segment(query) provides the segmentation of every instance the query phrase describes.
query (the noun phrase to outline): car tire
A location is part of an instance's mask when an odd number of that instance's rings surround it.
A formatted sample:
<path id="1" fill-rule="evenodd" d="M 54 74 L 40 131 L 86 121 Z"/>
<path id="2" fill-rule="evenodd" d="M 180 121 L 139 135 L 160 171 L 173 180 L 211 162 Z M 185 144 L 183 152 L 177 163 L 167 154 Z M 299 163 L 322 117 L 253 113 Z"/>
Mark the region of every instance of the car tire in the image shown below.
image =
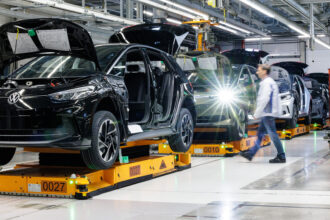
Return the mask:
<path id="1" fill-rule="evenodd" d="M 312 105 L 310 104 L 308 115 L 309 116 L 306 116 L 304 121 L 305 125 L 311 125 L 312 121 Z"/>
<path id="2" fill-rule="evenodd" d="M 248 133 L 247 132 L 248 113 L 243 111 L 240 111 L 238 117 L 233 117 L 234 122 L 233 123 L 233 127 L 232 125 L 229 133 L 230 139 L 227 141 L 236 141 L 240 140 L 246 136 L 244 135 Z"/>
<path id="3" fill-rule="evenodd" d="M 182 108 L 177 122 L 177 133 L 169 137 L 168 140 L 170 147 L 173 152 L 186 152 L 189 150 L 193 140 L 194 126 L 193 118 L 192 115 L 188 109 L 184 108 Z"/>
<path id="4" fill-rule="evenodd" d="M 91 146 L 89 149 L 81 151 L 81 153 L 84 163 L 91 169 L 107 169 L 111 167 L 115 162 L 118 156 L 120 145 L 120 131 L 116 117 L 110 112 L 106 111 L 97 111 L 94 116 L 92 126 L 92 135 Z"/>
<path id="5" fill-rule="evenodd" d="M 16 152 L 16 148 L 0 148 L 0 165 L 5 165 L 11 161 L 14 156 L 15 152 Z"/>
<path id="6" fill-rule="evenodd" d="M 293 107 L 292 111 L 293 109 L 292 113 L 293 111 L 292 118 L 288 121 L 288 125 L 289 129 L 294 128 L 296 127 L 298 120 L 299 113 L 296 106 L 297 105 L 293 105 Z"/>
<path id="7" fill-rule="evenodd" d="M 321 120 L 322 126 L 325 126 L 326 124 L 328 111 L 326 106 L 324 106 L 322 112 L 322 119 Z"/>

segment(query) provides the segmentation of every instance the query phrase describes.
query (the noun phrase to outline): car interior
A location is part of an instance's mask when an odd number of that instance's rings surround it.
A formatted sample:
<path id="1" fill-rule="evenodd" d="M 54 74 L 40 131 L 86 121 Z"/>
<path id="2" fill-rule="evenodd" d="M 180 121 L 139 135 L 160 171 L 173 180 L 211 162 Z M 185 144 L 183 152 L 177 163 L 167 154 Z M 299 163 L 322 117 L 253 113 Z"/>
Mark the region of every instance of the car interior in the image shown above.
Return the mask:
<path id="1" fill-rule="evenodd" d="M 148 121 L 150 113 L 151 100 L 150 97 L 150 77 L 147 71 L 144 58 L 140 50 L 132 50 L 127 53 L 126 58 L 126 67 L 124 79 L 129 95 L 129 122 L 140 123 L 144 123 Z"/>
<path id="2" fill-rule="evenodd" d="M 167 60 L 160 54 L 152 51 L 148 51 L 147 53 L 150 61 L 151 67 L 157 83 L 157 111 L 159 114 L 158 121 L 163 121 L 167 120 L 170 115 L 171 110 L 173 105 L 173 100 L 175 100 L 174 93 L 174 77 L 173 73 L 170 68 Z"/>

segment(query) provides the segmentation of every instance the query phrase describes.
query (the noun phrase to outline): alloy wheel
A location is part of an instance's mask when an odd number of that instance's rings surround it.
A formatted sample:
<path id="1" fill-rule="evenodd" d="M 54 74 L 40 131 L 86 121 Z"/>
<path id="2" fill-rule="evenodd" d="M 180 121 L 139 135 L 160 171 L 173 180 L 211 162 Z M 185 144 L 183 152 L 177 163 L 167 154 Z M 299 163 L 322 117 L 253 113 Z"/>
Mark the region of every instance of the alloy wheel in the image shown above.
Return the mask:
<path id="1" fill-rule="evenodd" d="M 98 136 L 98 147 L 99 153 L 102 159 L 106 162 L 107 162 L 111 161 L 116 154 L 118 143 L 119 142 L 118 137 L 118 131 L 116 127 L 115 122 L 109 119 L 103 121 L 99 129 Z"/>
<path id="2" fill-rule="evenodd" d="M 182 119 L 181 124 L 181 136 L 183 143 L 187 146 L 188 146 L 192 143 L 193 133 L 193 123 L 188 114 L 185 114 Z"/>

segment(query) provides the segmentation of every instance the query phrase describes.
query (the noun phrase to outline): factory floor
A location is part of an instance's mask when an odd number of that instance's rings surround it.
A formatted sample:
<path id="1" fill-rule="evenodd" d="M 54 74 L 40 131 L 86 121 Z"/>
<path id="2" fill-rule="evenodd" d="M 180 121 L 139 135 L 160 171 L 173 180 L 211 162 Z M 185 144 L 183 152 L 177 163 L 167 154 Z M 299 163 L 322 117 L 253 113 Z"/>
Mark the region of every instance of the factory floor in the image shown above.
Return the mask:
<path id="1" fill-rule="evenodd" d="M 177 220 L 244 219 L 270 220 L 277 219 L 316 219 L 321 220 L 330 218 L 330 166 L 329 143 L 323 139 L 325 131 L 312 132 L 308 135 L 298 137 L 288 141 L 283 141 L 287 156 L 287 164 L 269 164 L 268 160 L 274 157 L 276 153 L 273 145 L 261 149 L 254 160 L 250 162 L 239 156 L 231 158 L 215 157 L 192 157 L 192 168 L 164 176 L 99 195 L 89 200 L 82 200 L 10 196 L 0 195 L 0 219 L 57 219 L 66 219 L 75 220 L 90 219 L 99 220 L 103 219 L 126 220 Z M 11 169 L 15 163 L 25 161 L 32 161 L 37 159 L 37 155 L 32 153 L 18 152 L 11 164 L 2 168 L 6 170 Z"/>

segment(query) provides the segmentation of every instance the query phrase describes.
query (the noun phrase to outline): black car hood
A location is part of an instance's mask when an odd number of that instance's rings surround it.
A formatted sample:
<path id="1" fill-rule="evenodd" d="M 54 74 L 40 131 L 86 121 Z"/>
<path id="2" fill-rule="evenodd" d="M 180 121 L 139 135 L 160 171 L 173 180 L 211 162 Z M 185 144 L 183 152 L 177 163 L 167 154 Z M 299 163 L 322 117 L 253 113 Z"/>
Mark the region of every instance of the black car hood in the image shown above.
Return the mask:
<path id="1" fill-rule="evenodd" d="M 239 49 L 234 49 L 228 51 L 222 52 L 222 54 L 228 57 L 232 64 L 247 64 L 256 67 L 261 63 L 261 58 L 262 58 L 268 55 L 268 53 L 264 51 L 259 50 Z"/>
<path id="2" fill-rule="evenodd" d="M 279 66 L 285 69 L 290 73 L 288 74 L 293 74 L 301 76 L 304 76 L 305 74 L 304 69 L 308 67 L 308 65 L 304 63 L 291 61 L 292 62 L 281 62 L 273 64 L 275 66 Z"/>
<path id="3" fill-rule="evenodd" d="M 173 55 L 175 54 L 180 46 L 185 46 L 191 49 L 195 49 L 195 32 L 193 28 L 189 26 L 183 25 L 178 26 L 167 24 L 162 24 L 158 23 L 156 24 L 144 24 L 133 26 L 127 27 L 116 33 L 109 38 L 109 43 L 137 43 L 146 45 L 154 47 Z"/>
<path id="4" fill-rule="evenodd" d="M 99 67 L 96 53 L 92 39 L 86 30 L 80 26 L 69 21 L 61 19 L 45 18 L 39 19 L 31 19 L 8 23 L 0 27 L 0 66 L 2 70 L 7 65 L 15 61 L 32 57 L 47 55 L 70 55 L 94 61 L 98 67 Z"/>

